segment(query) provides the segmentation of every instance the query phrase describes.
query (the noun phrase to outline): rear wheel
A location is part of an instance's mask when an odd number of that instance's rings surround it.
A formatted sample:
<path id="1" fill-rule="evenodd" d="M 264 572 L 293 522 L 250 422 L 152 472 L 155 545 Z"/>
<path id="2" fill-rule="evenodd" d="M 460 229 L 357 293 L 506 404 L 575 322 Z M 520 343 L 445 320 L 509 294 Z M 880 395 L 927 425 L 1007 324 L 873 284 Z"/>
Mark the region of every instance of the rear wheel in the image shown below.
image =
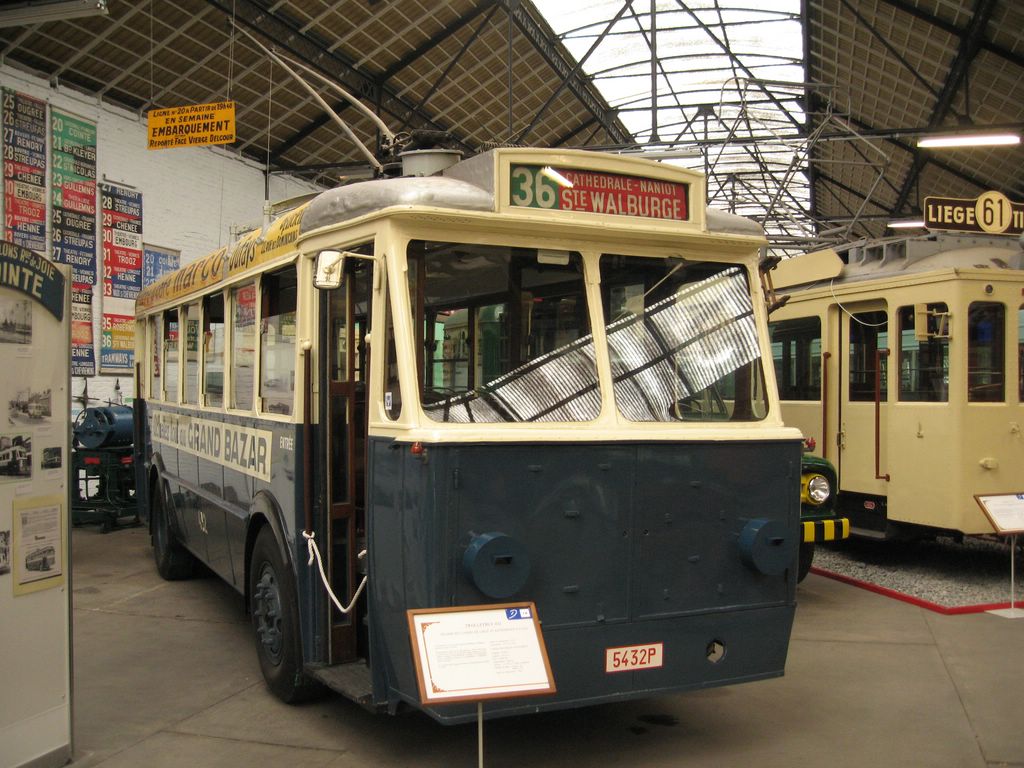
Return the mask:
<path id="1" fill-rule="evenodd" d="M 150 512 L 152 528 L 152 542 L 157 570 L 161 577 L 167 580 L 181 580 L 189 578 L 194 574 L 195 558 L 175 537 L 169 525 L 164 483 L 158 481 L 154 486 L 150 498 Z"/>
<path id="2" fill-rule="evenodd" d="M 278 698 L 287 703 L 295 703 L 307 699 L 317 691 L 317 686 L 302 674 L 297 601 L 292 575 L 282 558 L 272 529 L 266 525 L 258 533 L 253 550 L 249 573 L 250 608 L 260 667 L 268 687 Z"/>

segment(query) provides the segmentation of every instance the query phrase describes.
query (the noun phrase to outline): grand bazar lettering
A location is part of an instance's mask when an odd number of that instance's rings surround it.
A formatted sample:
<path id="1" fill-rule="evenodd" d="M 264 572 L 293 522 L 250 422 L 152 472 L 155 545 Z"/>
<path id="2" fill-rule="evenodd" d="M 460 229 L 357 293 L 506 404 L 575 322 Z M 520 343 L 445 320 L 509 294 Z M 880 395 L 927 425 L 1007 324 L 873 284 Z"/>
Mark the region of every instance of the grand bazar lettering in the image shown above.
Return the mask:
<path id="1" fill-rule="evenodd" d="M 152 434 L 155 440 L 177 447 L 195 455 L 259 478 L 269 480 L 270 474 L 270 452 L 271 434 L 265 431 L 205 420 L 158 413 L 153 419 Z"/>

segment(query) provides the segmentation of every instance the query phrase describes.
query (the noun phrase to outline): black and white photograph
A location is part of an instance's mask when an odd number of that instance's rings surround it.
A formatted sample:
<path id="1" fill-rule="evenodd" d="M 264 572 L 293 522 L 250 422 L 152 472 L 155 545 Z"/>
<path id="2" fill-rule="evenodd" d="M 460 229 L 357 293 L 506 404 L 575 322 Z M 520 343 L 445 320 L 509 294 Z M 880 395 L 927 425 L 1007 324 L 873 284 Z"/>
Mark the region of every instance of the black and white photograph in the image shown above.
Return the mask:
<path id="1" fill-rule="evenodd" d="M 59 469 L 62 465 L 62 446 L 55 446 L 53 447 L 47 447 L 42 449 L 41 462 L 41 469 L 45 470 L 52 469 Z"/>
<path id="2" fill-rule="evenodd" d="M 32 341 L 32 303 L 30 299 L 16 298 L 0 298 L 0 343 L 30 345 Z"/>
<path id="3" fill-rule="evenodd" d="M 50 388 L 35 390 L 30 387 L 17 390 L 14 396 L 8 399 L 7 417 L 9 425 L 36 425 L 48 423 L 52 416 L 52 396 Z"/>
<path id="4" fill-rule="evenodd" d="M 11 569 L 10 562 L 10 551 L 11 535 L 10 530 L 0 530 L 0 575 L 9 574 Z"/>
<path id="5" fill-rule="evenodd" d="M 0 482 L 29 479 L 31 477 L 32 461 L 31 434 L 2 434 L 0 438 Z"/>

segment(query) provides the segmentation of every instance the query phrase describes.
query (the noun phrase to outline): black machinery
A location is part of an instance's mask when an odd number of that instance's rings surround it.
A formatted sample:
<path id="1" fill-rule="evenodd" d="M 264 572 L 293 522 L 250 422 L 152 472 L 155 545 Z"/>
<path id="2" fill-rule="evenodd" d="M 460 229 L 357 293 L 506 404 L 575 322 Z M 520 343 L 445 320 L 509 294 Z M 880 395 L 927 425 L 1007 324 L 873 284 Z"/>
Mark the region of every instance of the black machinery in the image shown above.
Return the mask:
<path id="1" fill-rule="evenodd" d="M 129 407 L 117 405 L 86 408 L 79 416 L 73 429 L 74 446 L 72 453 L 72 524 L 100 523 L 102 532 L 108 532 L 126 518 L 131 518 L 132 523 L 138 523 L 133 460 L 133 411 Z"/>

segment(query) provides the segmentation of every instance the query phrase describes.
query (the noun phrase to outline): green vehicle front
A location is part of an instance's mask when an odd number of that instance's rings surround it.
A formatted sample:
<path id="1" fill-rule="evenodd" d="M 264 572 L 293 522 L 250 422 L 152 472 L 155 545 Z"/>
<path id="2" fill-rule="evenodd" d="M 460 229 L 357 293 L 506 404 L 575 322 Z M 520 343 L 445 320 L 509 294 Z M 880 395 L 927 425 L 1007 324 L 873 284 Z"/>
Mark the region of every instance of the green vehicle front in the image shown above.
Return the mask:
<path id="1" fill-rule="evenodd" d="M 811 568 L 817 543 L 840 540 L 850 537 L 850 519 L 838 515 L 836 509 L 837 483 L 837 473 L 832 463 L 824 458 L 805 451 L 801 463 L 801 512 L 800 516 L 802 535 L 799 551 L 798 581 L 803 581 Z"/>

